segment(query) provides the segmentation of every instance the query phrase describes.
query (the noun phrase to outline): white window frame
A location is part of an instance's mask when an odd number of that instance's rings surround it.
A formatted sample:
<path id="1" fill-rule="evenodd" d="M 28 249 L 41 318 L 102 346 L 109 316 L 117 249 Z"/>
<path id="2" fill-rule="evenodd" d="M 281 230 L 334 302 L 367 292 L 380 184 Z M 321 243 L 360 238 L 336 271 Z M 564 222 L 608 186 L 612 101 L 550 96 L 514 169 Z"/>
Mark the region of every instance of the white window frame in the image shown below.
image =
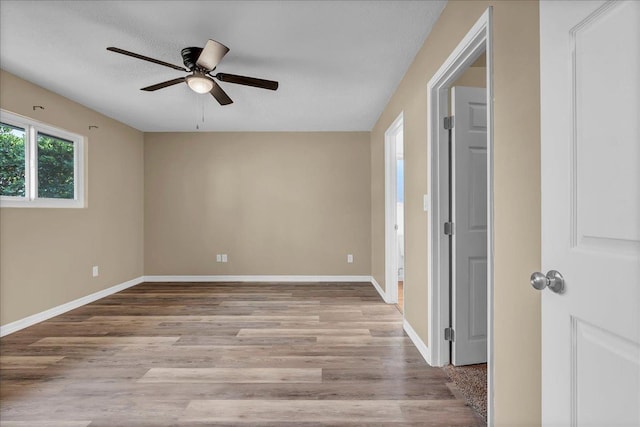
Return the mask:
<path id="1" fill-rule="evenodd" d="M 0 122 L 24 129 L 25 133 L 25 197 L 0 195 L 0 208 L 85 208 L 85 203 L 85 163 L 84 152 L 85 138 L 80 135 L 60 129 L 26 117 L 4 110 L 0 110 Z M 74 144 L 74 199 L 42 198 L 38 197 L 38 191 L 37 138 L 38 133 L 40 133 L 70 141 Z"/>

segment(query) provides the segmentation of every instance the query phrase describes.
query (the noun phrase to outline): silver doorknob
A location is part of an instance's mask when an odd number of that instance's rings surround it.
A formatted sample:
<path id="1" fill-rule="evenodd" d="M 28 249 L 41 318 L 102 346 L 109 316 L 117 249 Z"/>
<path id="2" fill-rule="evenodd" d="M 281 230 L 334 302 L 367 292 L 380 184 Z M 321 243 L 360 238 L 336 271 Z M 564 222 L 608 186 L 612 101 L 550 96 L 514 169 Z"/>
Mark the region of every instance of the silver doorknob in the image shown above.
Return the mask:
<path id="1" fill-rule="evenodd" d="M 539 272 L 534 272 L 530 278 L 530 282 L 533 287 L 538 290 L 542 290 L 546 287 L 549 287 L 553 292 L 560 293 L 564 292 L 564 278 L 557 270 L 551 270 L 545 275 Z"/>

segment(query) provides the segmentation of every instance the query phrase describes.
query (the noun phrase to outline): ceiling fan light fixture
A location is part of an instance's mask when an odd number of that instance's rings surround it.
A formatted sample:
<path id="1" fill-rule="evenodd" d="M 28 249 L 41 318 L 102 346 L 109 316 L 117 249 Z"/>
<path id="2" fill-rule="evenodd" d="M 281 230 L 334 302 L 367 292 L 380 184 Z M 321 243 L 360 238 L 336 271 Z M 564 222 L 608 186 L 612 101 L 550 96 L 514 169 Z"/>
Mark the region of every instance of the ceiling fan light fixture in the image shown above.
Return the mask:
<path id="1" fill-rule="evenodd" d="M 191 89 L 195 92 L 201 94 L 209 93 L 213 89 L 214 85 L 213 80 L 201 74 L 194 74 L 186 77 L 186 82 Z"/>

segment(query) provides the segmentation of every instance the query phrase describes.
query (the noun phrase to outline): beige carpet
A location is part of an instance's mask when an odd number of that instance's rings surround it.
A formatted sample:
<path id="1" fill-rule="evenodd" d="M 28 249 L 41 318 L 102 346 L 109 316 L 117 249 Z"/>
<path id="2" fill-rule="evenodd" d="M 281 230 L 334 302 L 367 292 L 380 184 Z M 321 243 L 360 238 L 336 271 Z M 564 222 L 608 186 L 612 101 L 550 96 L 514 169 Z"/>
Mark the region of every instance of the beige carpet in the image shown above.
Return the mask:
<path id="1" fill-rule="evenodd" d="M 443 368 L 468 405 L 472 407 L 486 422 L 487 416 L 487 364 L 476 364 L 478 365 L 458 366 L 449 365 Z"/>

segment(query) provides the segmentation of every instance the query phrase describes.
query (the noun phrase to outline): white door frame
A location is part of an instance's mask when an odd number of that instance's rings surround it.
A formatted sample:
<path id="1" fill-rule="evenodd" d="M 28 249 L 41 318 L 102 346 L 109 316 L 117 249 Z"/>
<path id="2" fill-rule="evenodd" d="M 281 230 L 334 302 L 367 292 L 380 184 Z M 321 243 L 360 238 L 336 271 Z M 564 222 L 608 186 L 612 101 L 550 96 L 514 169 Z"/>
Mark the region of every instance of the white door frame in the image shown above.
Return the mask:
<path id="1" fill-rule="evenodd" d="M 448 275 L 449 255 L 447 250 L 442 250 L 448 243 L 443 232 L 443 224 L 448 216 L 448 187 L 440 188 L 448 183 L 440 178 L 442 173 L 446 174 L 448 161 L 448 150 L 438 149 L 448 145 L 448 131 L 442 126 L 443 118 L 449 115 L 448 94 L 450 87 L 482 53 L 486 51 L 487 128 L 487 296 L 488 422 L 489 426 L 493 425 L 493 281 L 494 262 L 493 167 L 493 83 L 492 10 L 490 6 L 482 15 L 430 80 L 427 87 L 428 115 L 427 119 L 428 137 L 428 152 L 430 204 L 428 219 L 429 238 L 428 243 L 428 302 L 429 306 L 428 347 L 429 362 L 433 366 L 443 366 L 449 362 L 449 343 L 444 338 L 444 328 L 449 325 L 449 290 Z"/>
<path id="2" fill-rule="evenodd" d="M 397 169 L 396 138 L 399 130 L 403 129 L 403 111 L 398 116 L 385 132 L 385 141 L 384 145 L 385 155 L 385 298 L 387 303 L 398 303 L 398 240 L 396 227 L 397 223 Z"/>

